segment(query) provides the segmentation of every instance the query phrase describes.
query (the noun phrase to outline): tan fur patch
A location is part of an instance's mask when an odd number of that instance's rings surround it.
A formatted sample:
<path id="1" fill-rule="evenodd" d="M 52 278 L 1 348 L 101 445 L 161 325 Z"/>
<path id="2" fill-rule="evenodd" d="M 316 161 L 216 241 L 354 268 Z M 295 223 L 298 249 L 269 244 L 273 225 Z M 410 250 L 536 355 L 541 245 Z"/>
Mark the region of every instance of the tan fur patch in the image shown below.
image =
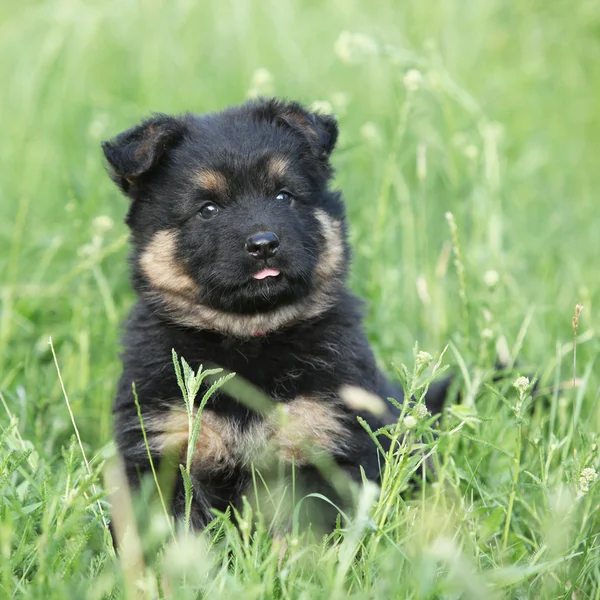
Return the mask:
<path id="1" fill-rule="evenodd" d="M 309 119 L 304 113 L 289 108 L 283 112 L 283 117 L 291 121 L 295 121 L 305 132 L 313 137 L 317 135 L 316 132 Z"/>
<path id="2" fill-rule="evenodd" d="M 162 452 L 181 451 L 187 443 L 188 438 L 189 426 L 187 414 L 185 410 L 177 409 L 171 409 L 165 414 L 144 418 L 144 426 L 149 437 L 149 444 L 152 449 Z"/>
<path id="3" fill-rule="evenodd" d="M 193 298 L 198 293 L 198 288 L 190 276 L 186 274 L 183 268 L 176 259 L 176 252 L 177 234 L 171 230 L 164 230 L 156 233 L 152 240 L 144 250 L 139 260 L 140 265 L 143 272 L 154 287 L 173 296 L 189 298 Z"/>
<path id="4" fill-rule="evenodd" d="M 226 195 L 228 190 L 228 182 L 224 175 L 218 171 L 210 169 L 205 169 L 196 173 L 194 177 L 195 183 L 205 190 L 212 192 L 219 195 Z"/>
<path id="5" fill-rule="evenodd" d="M 341 223 L 331 218 L 326 212 L 321 209 L 317 209 L 315 215 L 321 225 L 322 233 L 325 239 L 325 248 L 319 257 L 319 260 L 315 272 L 316 277 L 323 282 L 339 273 L 342 266 L 344 255 L 343 241 L 341 227 Z"/>
<path id="6" fill-rule="evenodd" d="M 257 421 L 242 429 L 228 418 L 206 409 L 202 413 L 200 430 L 193 458 L 193 466 L 203 471 L 211 471 L 255 464 L 266 464 L 276 455 L 288 462 L 307 464 L 316 453 L 332 453 L 347 443 L 347 433 L 342 414 L 331 401 L 299 397 L 292 401 L 276 405 L 274 410 L 265 419 Z M 177 407 L 158 417 L 146 418 L 144 422 L 151 449 L 161 452 L 181 452 L 183 458 L 187 446 L 190 426 L 185 409 Z"/>
<path id="7" fill-rule="evenodd" d="M 332 453 L 346 442 L 347 432 L 339 411 L 331 402 L 302 397 L 298 397 L 289 403 L 282 404 L 280 414 L 273 425 L 275 446 L 283 458 L 290 462 L 293 460 L 296 464 L 303 464 L 310 461 L 311 456 L 323 452 Z"/>
<path id="8" fill-rule="evenodd" d="M 181 272 L 173 271 L 174 263 L 167 260 L 163 261 L 164 268 L 156 268 L 157 274 L 163 276 L 163 285 L 157 285 L 159 292 L 148 291 L 149 296 L 154 294 L 166 301 L 166 307 L 172 319 L 182 325 L 202 329 L 214 330 L 237 337 L 246 338 L 254 336 L 258 332 L 275 331 L 294 322 L 314 318 L 332 307 L 332 288 L 340 283 L 336 279 L 343 265 L 344 251 L 341 223 L 327 215 L 325 211 L 318 209 L 315 214 L 320 224 L 325 243 L 325 249 L 321 252 L 315 272 L 315 289 L 308 297 L 298 302 L 266 312 L 249 315 L 237 315 L 209 307 L 193 301 L 193 295 L 183 289 L 185 280 L 181 278 Z M 167 258 L 169 254 L 168 243 L 165 248 L 157 247 Z M 174 283 L 180 283 L 179 289 Z M 171 269 L 166 268 L 169 262 Z M 193 283 L 188 276 L 189 283 Z"/>
<path id="9" fill-rule="evenodd" d="M 237 455 L 235 428 L 231 421 L 209 410 L 203 410 L 200 429 L 193 458 L 194 466 L 203 470 L 213 470 L 217 468 L 233 467 L 238 462 Z M 151 448 L 163 452 L 176 451 L 185 456 L 191 426 L 186 410 L 182 407 L 172 409 L 160 417 L 145 420 L 145 426 L 149 436 Z"/>
<path id="10" fill-rule="evenodd" d="M 290 163 L 288 159 L 282 156 L 275 156 L 270 159 L 267 165 L 267 171 L 269 175 L 273 178 L 280 178 L 284 177 L 290 167 Z"/>

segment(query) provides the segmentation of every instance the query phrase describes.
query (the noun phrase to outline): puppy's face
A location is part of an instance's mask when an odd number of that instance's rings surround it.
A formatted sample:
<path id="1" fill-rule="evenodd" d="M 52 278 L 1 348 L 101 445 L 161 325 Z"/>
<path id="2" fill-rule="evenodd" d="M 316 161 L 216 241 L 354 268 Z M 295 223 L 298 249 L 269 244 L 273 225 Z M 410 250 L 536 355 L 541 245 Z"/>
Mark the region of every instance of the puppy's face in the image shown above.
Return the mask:
<path id="1" fill-rule="evenodd" d="M 337 138 L 337 127 L 333 117 L 311 114 L 295 103 L 285 104 L 275 101 L 260 101 L 206 116 L 155 117 L 103 144 L 113 180 L 133 201 L 127 218 L 134 240 L 134 282 L 141 293 L 179 323 L 244 337 L 276 329 L 300 319 L 313 317 L 330 306 L 343 277 L 347 260 L 343 207 L 339 194 L 327 191 L 331 172 L 328 159 Z"/>

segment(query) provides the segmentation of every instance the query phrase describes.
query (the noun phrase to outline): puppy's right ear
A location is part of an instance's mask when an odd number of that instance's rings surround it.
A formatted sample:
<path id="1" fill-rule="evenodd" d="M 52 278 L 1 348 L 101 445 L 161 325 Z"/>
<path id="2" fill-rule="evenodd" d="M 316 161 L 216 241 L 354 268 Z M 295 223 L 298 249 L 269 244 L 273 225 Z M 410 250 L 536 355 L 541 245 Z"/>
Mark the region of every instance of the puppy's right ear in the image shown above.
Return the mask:
<path id="1" fill-rule="evenodd" d="M 181 119 L 160 114 L 156 114 L 151 118 L 146 120 L 139 125 L 120 134 L 111 140 L 104 141 L 101 145 L 109 165 L 109 173 L 111 178 L 124 193 L 132 195 L 135 187 L 141 180 L 145 176 L 151 172 L 174 146 L 182 140 L 187 128 L 185 122 Z"/>

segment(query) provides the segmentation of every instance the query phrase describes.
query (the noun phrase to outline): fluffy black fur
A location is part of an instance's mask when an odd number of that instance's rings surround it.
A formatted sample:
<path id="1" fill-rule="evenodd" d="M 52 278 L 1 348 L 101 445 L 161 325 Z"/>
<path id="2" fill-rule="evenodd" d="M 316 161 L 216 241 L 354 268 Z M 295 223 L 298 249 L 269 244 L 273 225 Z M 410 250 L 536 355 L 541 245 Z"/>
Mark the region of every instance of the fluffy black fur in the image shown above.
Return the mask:
<path id="1" fill-rule="evenodd" d="M 402 401 L 402 393 L 379 371 L 362 328 L 361 304 L 345 284 L 349 261 L 344 205 L 340 193 L 329 188 L 332 176 L 329 159 L 339 133 L 334 117 L 314 114 L 295 103 L 260 99 L 213 115 L 156 116 L 102 144 L 112 179 L 132 201 L 126 221 L 132 231 L 132 283 L 139 297 L 128 319 L 124 338 L 123 369 L 114 406 L 116 439 L 132 485 L 149 468 L 132 391 L 134 381 L 150 435 L 160 436 L 173 406 L 183 406 L 171 359 L 172 348 L 195 369 L 200 365 L 218 365 L 252 383 L 276 403 L 292 403 L 308 398 L 334 410 L 346 433 L 326 446 L 336 462 L 355 480 L 360 480 L 360 466 L 372 481 L 379 478 L 379 460 L 376 447 L 355 417 L 363 416 L 374 431 L 396 415 L 384 418 L 349 408 L 338 396 L 341 385 L 357 386 L 384 399 L 390 396 Z M 249 464 L 235 455 L 232 445 L 264 418 L 220 390 L 205 407 L 222 422 L 232 422 L 235 435 L 223 440 L 232 457 L 206 456 L 194 472 L 193 526 L 201 528 L 212 518 L 212 507 L 221 510 L 238 505 L 249 484 Z M 248 238 L 266 232 L 275 233 L 280 243 L 275 255 L 255 256 L 248 251 Z M 300 461 L 300 472 L 313 492 L 328 488 L 313 467 Z M 178 485 L 172 507 L 177 516 L 183 511 L 183 489 Z M 430 409 L 439 409 L 445 389 L 439 388 L 430 397 Z M 279 275 L 258 280 L 252 276 L 265 268 L 280 271 Z M 151 445 L 156 461 L 161 460 L 161 444 Z M 304 431 L 314 425 L 304 414 Z M 323 427 L 315 439 L 324 442 Z"/>

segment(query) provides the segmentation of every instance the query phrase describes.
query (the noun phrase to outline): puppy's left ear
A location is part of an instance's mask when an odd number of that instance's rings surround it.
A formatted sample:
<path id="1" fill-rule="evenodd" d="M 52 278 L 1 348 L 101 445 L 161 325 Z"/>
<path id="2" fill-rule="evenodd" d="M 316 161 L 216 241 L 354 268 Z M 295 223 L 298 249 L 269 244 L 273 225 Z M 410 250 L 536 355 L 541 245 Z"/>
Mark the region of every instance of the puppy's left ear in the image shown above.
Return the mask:
<path id="1" fill-rule="evenodd" d="M 309 111 L 300 104 L 295 102 L 283 102 L 276 100 L 269 100 L 265 108 L 274 114 L 276 121 L 304 136 L 316 157 L 327 161 L 333 150 L 338 138 L 338 126 L 335 117 L 329 114 L 321 114 Z"/>
<path id="2" fill-rule="evenodd" d="M 182 119 L 161 114 L 156 114 L 139 125 L 118 135 L 114 139 L 102 142 L 102 148 L 109 165 L 109 174 L 120 189 L 132 198 L 135 194 L 136 186 L 164 160 L 171 149 L 181 141 L 187 129 L 185 123 Z"/>

